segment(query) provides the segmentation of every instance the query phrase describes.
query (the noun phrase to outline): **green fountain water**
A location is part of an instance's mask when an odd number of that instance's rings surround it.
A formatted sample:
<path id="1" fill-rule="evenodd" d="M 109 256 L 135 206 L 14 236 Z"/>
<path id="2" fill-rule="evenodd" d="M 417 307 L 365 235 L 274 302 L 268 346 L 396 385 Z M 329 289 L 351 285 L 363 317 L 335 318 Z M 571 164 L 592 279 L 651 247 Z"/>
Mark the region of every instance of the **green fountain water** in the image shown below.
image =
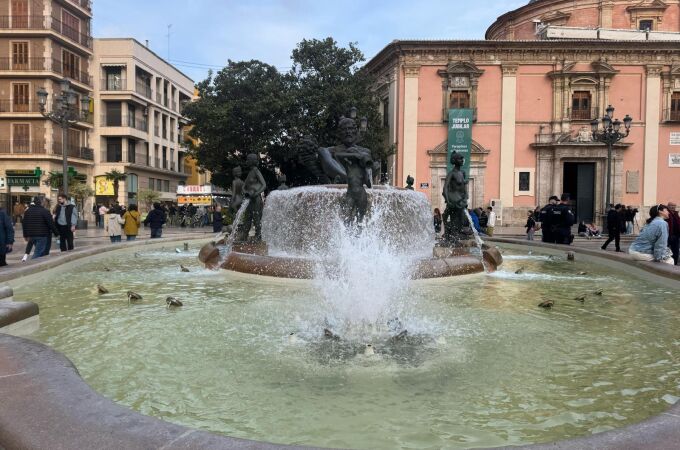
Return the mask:
<path id="1" fill-rule="evenodd" d="M 680 397 L 680 303 L 673 291 L 599 265 L 507 252 L 500 272 L 409 284 L 392 301 L 411 337 L 400 343 L 389 342 L 377 329 L 338 342 L 322 338 L 328 307 L 314 282 L 281 282 L 201 269 L 194 252 L 175 253 L 174 248 L 110 254 L 66 268 L 15 282 L 16 299 L 37 301 L 41 310 L 41 328 L 33 337 L 68 355 L 86 382 L 103 395 L 141 412 L 176 423 L 233 436 L 279 443 L 358 448 L 432 448 L 483 447 L 552 441 L 622 427 L 659 413 Z M 186 306 L 174 310 L 164 307 L 168 294 L 181 298 Z M 131 288 L 145 297 L 139 304 L 128 305 L 125 292 Z M 590 295 L 583 304 L 572 297 L 603 288 L 604 296 Z M 556 308 L 546 311 L 535 306 L 544 298 L 554 299 Z M 364 356 L 363 346 L 372 339 L 376 355 Z M 111 293 L 99 296 L 94 287 L 101 282 Z M 179 272 L 179 263 L 191 268 L 189 273 Z M 520 275 L 513 273 L 521 266 L 526 270 Z"/>

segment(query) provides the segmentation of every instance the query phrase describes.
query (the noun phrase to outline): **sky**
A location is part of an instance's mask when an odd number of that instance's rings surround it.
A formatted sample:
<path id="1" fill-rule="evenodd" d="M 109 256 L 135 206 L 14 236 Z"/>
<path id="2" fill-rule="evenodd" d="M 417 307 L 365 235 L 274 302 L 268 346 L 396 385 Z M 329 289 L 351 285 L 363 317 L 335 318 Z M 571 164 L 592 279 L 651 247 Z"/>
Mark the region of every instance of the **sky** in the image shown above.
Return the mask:
<path id="1" fill-rule="evenodd" d="M 342 46 L 347 46 L 349 42 L 356 42 L 368 60 L 395 39 L 483 39 L 486 30 L 498 16 L 529 2 L 526 0 L 379 0 L 367 1 L 346 0 L 339 2 L 300 0 L 93 0 L 93 37 L 133 37 L 143 43 L 148 39 L 150 48 L 197 82 L 207 78 L 209 68 L 216 71 L 225 66 L 229 59 L 236 61 L 255 59 L 271 64 L 283 71 L 290 69 L 291 50 L 303 39 L 332 37 Z"/>

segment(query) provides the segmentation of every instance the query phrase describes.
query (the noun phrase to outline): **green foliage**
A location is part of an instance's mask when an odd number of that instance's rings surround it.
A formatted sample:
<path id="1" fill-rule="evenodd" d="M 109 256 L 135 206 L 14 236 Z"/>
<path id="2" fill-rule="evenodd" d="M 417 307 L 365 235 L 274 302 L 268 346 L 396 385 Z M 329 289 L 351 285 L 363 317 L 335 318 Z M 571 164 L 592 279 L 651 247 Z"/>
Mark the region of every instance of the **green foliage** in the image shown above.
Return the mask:
<path id="1" fill-rule="evenodd" d="M 115 169 L 113 169 L 108 172 L 104 173 L 105 178 L 108 180 L 113 181 L 114 195 L 115 200 L 119 199 L 118 198 L 119 186 L 119 182 L 126 180 L 127 176 L 128 175 Z"/>
<path id="2" fill-rule="evenodd" d="M 296 142 L 302 135 L 312 135 L 323 147 L 337 144 L 336 126 L 341 116 L 347 116 L 352 105 L 357 108 L 359 117 L 366 116 L 368 120 L 368 130 L 362 137 L 361 145 L 372 149 L 376 161 L 384 160 L 391 150 L 387 145 L 387 131 L 382 125 L 378 100 L 372 91 L 373 81 L 367 73 L 358 69 L 358 64 L 365 59 L 362 53 L 352 42 L 348 48 L 339 47 L 331 37 L 323 40 L 302 40 L 292 52 L 293 67 L 286 73 L 279 73 L 274 66 L 255 60 L 238 62 L 230 61 L 225 68 L 198 84 L 199 100 L 186 105 L 183 112 L 194 125 L 189 134 L 200 143 L 191 150 L 200 166 L 213 172 L 213 183 L 226 187 L 230 185 L 232 167 L 244 164 L 246 154 L 253 152 L 263 155 L 261 170 L 271 188 L 276 186 L 274 171 L 278 169 L 285 173 L 292 185 L 301 184 L 300 167 L 296 162 Z"/>
<path id="3" fill-rule="evenodd" d="M 138 200 L 142 202 L 146 207 L 147 211 L 150 210 L 153 203 L 160 199 L 160 193 L 156 191 L 149 189 L 139 189 L 137 194 Z"/>
<path id="4" fill-rule="evenodd" d="M 79 181 L 74 182 L 69 184 L 69 194 L 73 196 L 76 200 L 76 204 L 80 212 L 82 213 L 85 200 L 93 196 L 94 196 L 95 192 L 93 188 L 87 184 Z"/>

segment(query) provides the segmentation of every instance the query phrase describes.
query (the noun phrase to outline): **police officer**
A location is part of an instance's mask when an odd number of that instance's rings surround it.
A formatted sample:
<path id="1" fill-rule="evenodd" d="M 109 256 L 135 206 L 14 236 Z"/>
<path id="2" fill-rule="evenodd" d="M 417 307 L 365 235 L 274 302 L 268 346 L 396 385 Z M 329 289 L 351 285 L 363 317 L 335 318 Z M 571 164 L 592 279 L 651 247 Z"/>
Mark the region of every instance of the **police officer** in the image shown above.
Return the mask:
<path id="1" fill-rule="evenodd" d="M 552 230 L 554 230 L 554 243 L 561 244 L 570 245 L 572 241 L 571 227 L 575 223 L 575 219 L 574 215 L 569 207 L 570 194 L 564 192 L 561 196 L 561 201 L 552 210 Z"/>
<path id="2" fill-rule="evenodd" d="M 549 199 L 549 204 L 545 205 L 540 211 L 539 216 L 539 221 L 541 222 L 542 238 L 542 242 L 552 243 L 554 241 L 552 229 L 552 210 L 557 204 L 559 200 L 557 196 L 551 196 Z"/>

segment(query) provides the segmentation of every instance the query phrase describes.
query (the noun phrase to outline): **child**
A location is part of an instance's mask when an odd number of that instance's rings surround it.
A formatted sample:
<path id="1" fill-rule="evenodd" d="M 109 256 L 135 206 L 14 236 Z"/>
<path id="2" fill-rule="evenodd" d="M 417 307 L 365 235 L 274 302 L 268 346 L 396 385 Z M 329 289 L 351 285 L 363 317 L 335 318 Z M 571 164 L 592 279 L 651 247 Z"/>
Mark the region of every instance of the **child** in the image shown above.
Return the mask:
<path id="1" fill-rule="evenodd" d="M 527 222 L 525 226 L 526 228 L 527 240 L 533 241 L 534 240 L 534 236 L 536 229 L 536 220 L 535 222 L 533 211 L 528 211 L 527 216 Z"/>

